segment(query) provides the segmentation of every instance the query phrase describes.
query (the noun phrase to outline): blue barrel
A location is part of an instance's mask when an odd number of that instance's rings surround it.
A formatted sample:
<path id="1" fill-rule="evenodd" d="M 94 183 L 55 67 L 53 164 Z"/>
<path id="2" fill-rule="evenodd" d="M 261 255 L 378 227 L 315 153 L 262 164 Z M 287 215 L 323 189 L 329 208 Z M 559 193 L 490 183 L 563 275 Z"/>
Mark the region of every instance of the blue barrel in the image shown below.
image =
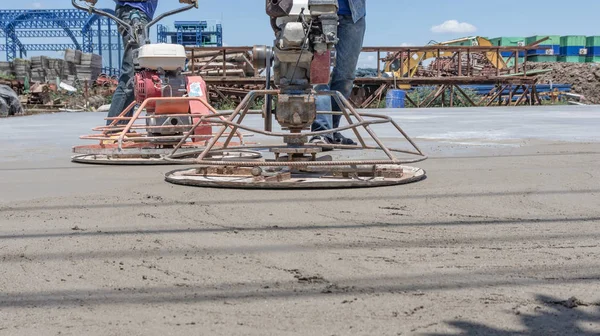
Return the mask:
<path id="1" fill-rule="evenodd" d="M 386 99 L 386 108 L 404 108 L 405 106 L 406 91 L 402 90 L 394 89 L 395 90 L 390 90 L 387 92 Z"/>

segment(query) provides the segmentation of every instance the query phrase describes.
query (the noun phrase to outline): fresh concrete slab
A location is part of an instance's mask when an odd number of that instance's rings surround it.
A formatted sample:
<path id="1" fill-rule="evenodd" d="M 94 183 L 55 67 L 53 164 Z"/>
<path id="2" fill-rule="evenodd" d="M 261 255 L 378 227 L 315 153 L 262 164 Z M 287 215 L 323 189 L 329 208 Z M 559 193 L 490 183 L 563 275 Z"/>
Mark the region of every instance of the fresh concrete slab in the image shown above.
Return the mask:
<path id="1" fill-rule="evenodd" d="M 403 186 L 363 190 L 263 191 L 186 188 L 165 183 L 162 176 L 170 167 L 108 167 L 71 164 L 69 147 L 83 143 L 77 138 L 103 119 L 103 114 L 55 114 L 0 120 L 0 131 L 9 139 L 0 150 L 0 315 L 0 335 L 188 335 L 192 334 L 235 335 L 595 335 L 600 333 L 600 178 L 600 109 L 596 107 L 554 107 L 546 108 L 402 110 L 390 112 L 431 158 L 419 164 L 429 175 L 425 181 Z M 394 135 L 383 129 L 378 134 L 392 142 Z"/>

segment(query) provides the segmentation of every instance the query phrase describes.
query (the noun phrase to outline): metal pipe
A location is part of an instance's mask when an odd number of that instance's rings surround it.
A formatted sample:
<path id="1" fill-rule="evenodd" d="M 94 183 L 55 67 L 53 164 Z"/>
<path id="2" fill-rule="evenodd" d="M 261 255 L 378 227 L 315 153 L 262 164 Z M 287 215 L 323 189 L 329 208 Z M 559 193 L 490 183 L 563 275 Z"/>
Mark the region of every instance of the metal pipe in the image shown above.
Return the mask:
<path id="1" fill-rule="evenodd" d="M 254 98 L 256 92 L 252 91 L 244 98 L 242 102 L 231 115 L 226 121 L 230 122 L 239 114 L 242 107 L 246 105 L 250 101 Z M 199 157 L 197 160 L 199 161 L 205 158 L 208 153 L 214 146 L 217 141 L 225 131 L 227 127 L 228 126 L 223 126 L 216 137 L 212 138 L 210 142 L 205 150 Z"/>
<path id="2" fill-rule="evenodd" d="M 381 148 L 391 160 L 395 160 L 395 158 L 393 154 L 386 148 L 375 134 L 370 128 L 368 125 L 364 125 L 365 130 L 366 130 L 373 139 Z M 360 122 L 363 122 L 364 120 L 354 109 L 348 101 L 340 92 L 336 92 L 340 100 L 341 100 Z"/>
<path id="3" fill-rule="evenodd" d="M 343 114 L 349 124 L 353 124 L 353 123 L 350 116 L 346 110 L 347 108 L 343 103 L 337 96 L 338 95 L 333 95 L 334 100 L 335 100 L 337 105 L 343 108 L 344 112 Z M 363 138 L 358 131 L 357 128 L 352 128 L 353 131 L 355 135 L 358 139 L 362 146 L 365 147 L 366 145 Z"/>

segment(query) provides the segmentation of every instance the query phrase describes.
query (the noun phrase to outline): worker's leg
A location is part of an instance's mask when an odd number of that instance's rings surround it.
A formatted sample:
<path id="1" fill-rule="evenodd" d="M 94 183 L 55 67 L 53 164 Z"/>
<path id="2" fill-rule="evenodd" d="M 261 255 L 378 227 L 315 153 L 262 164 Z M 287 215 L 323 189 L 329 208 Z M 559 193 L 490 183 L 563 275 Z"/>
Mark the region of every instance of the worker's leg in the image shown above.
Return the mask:
<path id="1" fill-rule="evenodd" d="M 318 91 L 328 90 L 339 91 L 347 98 L 351 95 L 355 73 L 363 43 L 366 26 L 366 20 L 363 18 L 355 24 L 350 16 L 340 16 L 338 30 L 339 41 L 336 47 L 336 65 L 332 75 L 331 86 L 318 86 L 314 89 Z M 319 114 L 312 126 L 312 131 L 321 131 L 339 127 L 341 116 L 335 116 Z M 339 111 L 341 110 L 332 98 L 325 96 L 321 96 L 317 98 L 317 111 Z M 338 133 L 328 136 L 329 140 L 333 140 L 334 136 L 339 139 L 342 135 Z"/>
<path id="2" fill-rule="evenodd" d="M 328 130 L 332 128 L 332 116 L 329 114 L 318 114 L 311 128 L 313 132 Z M 332 111 L 331 100 L 330 96 L 317 96 L 316 101 L 317 107 L 317 111 Z M 315 86 L 315 91 L 329 91 L 329 85 L 319 85 Z M 333 142 L 333 135 L 327 137 L 330 141 L 328 142 Z"/>
<path id="3" fill-rule="evenodd" d="M 122 111 L 133 102 L 135 98 L 134 91 L 134 75 L 135 77 L 133 62 L 133 51 L 139 47 L 136 43 L 129 43 L 129 37 L 124 35 L 124 31 L 120 29 L 123 35 L 123 39 L 124 51 L 119 82 L 112 99 L 110 110 L 109 109 L 108 117 L 116 117 L 121 114 Z M 132 10 L 136 10 L 129 6 L 123 6 L 117 5 L 116 11 L 116 15 L 125 22 L 129 22 L 130 15 Z M 144 14 L 140 12 L 143 21 L 147 22 L 148 18 Z M 126 116 L 130 117 L 133 113 L 133 109 L 127 112 Z M 119 124 L 126 124 L 128 123 L 120 120 Z M 106 124 L 110 124 L 113 120 L 109 120 Z"/>
<path id="4" fill-rule="evenodd" d="M 364 37 L 366 29 L 366 20 L 364 17 L 354 24 L 351 16 L 340 16 L 338 30 L 339 42 L 336 47 L 337 54 L 336 59 L 336 65 L 333 71 L 331 83 L 330 87 L 332 91 L 339 91 L 344 97 L 349 98 L 352 92 L 358 60 L 363 46 Z M 339 127 L 341 115 L 333 116 L 331 126 L 335 128 Z M 332 105 L 333 111 L 342 111 L 337 103 L 332 100 Z M 340 139 L 341 135 L 340 133 L 334 134 L 336 140 Z"/>

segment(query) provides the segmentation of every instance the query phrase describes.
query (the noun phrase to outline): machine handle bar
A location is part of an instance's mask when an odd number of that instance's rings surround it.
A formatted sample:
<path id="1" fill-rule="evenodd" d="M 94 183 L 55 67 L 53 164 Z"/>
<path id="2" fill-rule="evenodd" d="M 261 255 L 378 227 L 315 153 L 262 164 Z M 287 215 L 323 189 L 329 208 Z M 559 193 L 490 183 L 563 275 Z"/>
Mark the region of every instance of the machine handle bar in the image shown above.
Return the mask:
<path id="1" fill-rule="evenodd" d="M 84 6 L 77 3 L 77 0 L 71 0 L 74 7 L 81 10 L 107 17 L 113 20 L 126 29 L 131 37 L 134 37 L 133 27 L 131 25 L 115 16 L 103 10 L 99 9 L 92 5 Z M 150 28 L 158 22 L 169 16 L 171 16 L 197 7 L 197 1 L 195 4 L 191 4 L 178 9 L 172 10 L 167 12 L 160 15 L 150 22 L 144 27 L 146 33 L 146 37 L 150 36 Z"/>
<path id="2" fill-rule="evenodd" d="M 94 6 L 93 5 L 83 6 L 77 3 L 77 0 L 72 0 L 72 5 L 76 8 L 90 13 L 99 15 L 107 17 L 113 20 L 118 24 L 124 27 L 128 32 L 130 36 L 133 36 L 133 27 L 126 22 L 111 14 L 100 9 L 98 9 Z"/>

